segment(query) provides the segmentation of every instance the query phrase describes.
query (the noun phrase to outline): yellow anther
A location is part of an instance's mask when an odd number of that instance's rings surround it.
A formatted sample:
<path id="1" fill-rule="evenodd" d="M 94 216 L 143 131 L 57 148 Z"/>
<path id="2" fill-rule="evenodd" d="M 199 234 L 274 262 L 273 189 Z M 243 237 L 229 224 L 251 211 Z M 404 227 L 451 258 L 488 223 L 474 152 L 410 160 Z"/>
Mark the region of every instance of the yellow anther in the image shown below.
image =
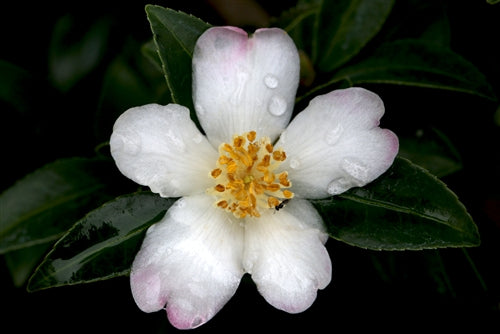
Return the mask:
<path id="1" fill-rule="evenodd" d="M 212 169 L 211 176 L 214 178 L 216 178 L 222 174 L 222 170 L 219 168 L 217 168 L 213 170 Z"/>
<path id="2" fill-rule="evenodd" d="M 210 173 L 211 177 L 218 180 L 208 191 L 217 197 L 216 206 L 231 213 L 238 218 L 253 217 L 261 217 L 260 209 L 276 208 L 284 200 L 293 198 L 293 193 L 288 188 L 292 185 L 286 172 L 274 173 L 280 163 L 286 159 L 285 151 L 275 150 L 268 137 L 264 137 L 256 141 L 257 135 L 255 131 L 251 131 L 242 135 L 233 136 L 232 144 L 224 143 L 219 146 L 219 157 L 216 162 L 216 167 Z"/>
<path id="3" fill-rule="evenodd" d="M 224 192 L 226 189 L 224 185 L 220 184 L 219 184 L 215 186 L 214 189 L 219 192 Z"/>
<path id="4" fill-rule="evenodd" d="M 249 141 L 252 142 L 256 139 L 256 133 L 255 131 L 251 131 L 247 133 L 247 136 L 246 136 Z"/>

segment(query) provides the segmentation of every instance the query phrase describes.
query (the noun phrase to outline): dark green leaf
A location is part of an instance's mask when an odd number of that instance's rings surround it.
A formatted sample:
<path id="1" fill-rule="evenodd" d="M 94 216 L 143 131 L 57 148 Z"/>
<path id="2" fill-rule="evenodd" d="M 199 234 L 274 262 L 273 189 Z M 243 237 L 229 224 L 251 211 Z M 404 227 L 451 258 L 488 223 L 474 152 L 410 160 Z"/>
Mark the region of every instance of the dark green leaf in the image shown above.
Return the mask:
<path id="1" fill-rule="evenodd" d="M 101 159 L 70 158 L 58 160 L 39 169 L 19 181 L 0 195 L 1 210 L 0 223 L 0 253 L 6 252 L 47 242 L 58 238 L 90 209 L 105 202 L 116 195 L 109 187 L 110 174 L 116 173 L 116 168 L 112 161 Z"/>
<path id="2" fill-rule="evenodd" d="M 58 241 L 30 279 L 28 289 L 33 291 L 52 287 L 90 282 L 107 279 L 128 274 L 133 260 L 139 248 L 147 228 L 161 219 L 169 208 L 175 201 L 175 199 L 166 199 L 149 192 L 142 192 L 122 196 L 111 201 L 91 212 L 75 224 L 71 230 Z"/>
<path id="3" fill-rule="evenodd" d="M 317 30 L 318 48 L 317 54 L 313 55 L 313 60 L 316 61 L 320 69 L 327 72 L 335 69 L 345 63 L 359 52 L 379 31 L 386 20 L 393 6 L 394 0 L 372 0 L 368 1 L 360 0 L 323 0 L 321 5 Z"/>
<path id="4" fill-rule="evenodd" d="M 399 153 L 401 157 L 406 158 L 427 170 L 432 174 L 441 177 L 454 173 L 462 168 L 462 164 L 461 159 L 457 151 L 445 135 L 436 129 L 421 130 L 417 131 L 414 137 L 399 137 L 400 144 Z"/>
<path id="5" fill-rule="evenodd" d="M 157 51 L 156 46 L 156 45 L 153 39 L 151 39 L 151 40 L 143 44 L 141 48 L 141 52 L 144 56 L 146 58 L 152 63 L 155 68 L 161 72 L 162 72 L 162 64 Z"/>
<path id="6" fill-rule="evenodd" d="M 359 63 L 345 68 L 336 73 L 330 82 L 320 87 L 322 88 L 346 80 L 352 85 L 367 83 L 377 83 L 414 86 L 448 90 L 472 94 L 489 99 L 495 100 L 496 98 L 484 75 L 472 64 L 459 55 L 444 47 L 424 41 L 410 39 L 412 40 L 400 40 L 385 44 L 374 55 Z"/>
<path id="7" fill-rule="evenodd" d="M 164 81 L 163 75 L 149 59 L 143 53 L 136 52 L 138 47 L 135 43 L 130 42 L 131 47 L 135 52 L 124 52 L 113 60 L 110 64 L 105 73 L 101 92 L 99 108 L 96 117 L 96 124 L 95 129 L 98 139 L 102 141 L 108 141 L 113 124 L 120 115 L 129 108 L 152 103 L 166 104 L 170 102 L 170 95 Z M 154 53 L 157 59 L 157 52 Z"/>
<path id="8" fill-rule="evenodd" d="M 49 51 L 49 66 L 51 78 L 55 86 L 63 91 L 67 91 L 98 65 L 104 55 L 111 26 L 111 22 L 107 19 L 101 18 L 87 27 L 70 15 L 66 15 L 59 19 L 55 24 Z M 85 29 L 82 34 L 80 31 L 83 28 Z"/>
<path id="9" fill-rule="evenodd" d="M 5 102 L 13 107 L 19 112 L 23 113 L 34 107 L 35 103 L 26 96 L 33 96 L 37 89 L 39 89 L 33 81 L 33 79 L 30 75 L 29 72 L 15 65 L 0 59 L 0 73 L 2 73 L 0 80 L 0 101 Z"/>
<path id="10" fill-rule="evenodd" d="M 275 21 L 273 25 L 280 27 L 287 32 L 294 41 L 298 49 L 303 51 L 310 55 L 312 54 L 312 51 L 316 46 L 311 45 L 314 39 L 311 38 L 320 7 L 320 1 L 313 1 L 306 3 L 301 3 L 295 7 L 287 11 L 283 12 L 281 16 Z"/>
<path id="11" fill-rule="evenodd" d="M 193 16 L 180 12 L 158 6 L 148 5 L 146 8 L 147 16 L 151 26 L 156 46 L 168 87 L 171 93 L 173 102 L 189 108 L 191 112 L 191 119 L 196 120 L 196 116 L 194 112 L 192 97 L 192 56 L 197 39 L 210 25 Z"/>
<path id="12" fill-rule="evenodd" d="M 359 247 L 378 250 L 415 250 L 428 248 L 477 246 L 480 242 L 477 228 L 472 219 L 454 193 L 447 188 L 443 183 L 423 169 L 402 158 L 396 158 L 392 167 L 378 179 L 363 188 L 354 188 L 338 196 L 322 200 L 314 200 L 313 202 L 325 220 L 331 237 Z"/>
<path id="13" fill-rule="evenodd" d="M 4 259 L 11 276 L 13 282 L 16 287 L 20 287 L 23 286 L 32 273 L 34 268 L 38 265 L 43 257 L 52 245 L 52 241 L 47 243 L 39 244 L 14 251 L 4 254 Z"/>

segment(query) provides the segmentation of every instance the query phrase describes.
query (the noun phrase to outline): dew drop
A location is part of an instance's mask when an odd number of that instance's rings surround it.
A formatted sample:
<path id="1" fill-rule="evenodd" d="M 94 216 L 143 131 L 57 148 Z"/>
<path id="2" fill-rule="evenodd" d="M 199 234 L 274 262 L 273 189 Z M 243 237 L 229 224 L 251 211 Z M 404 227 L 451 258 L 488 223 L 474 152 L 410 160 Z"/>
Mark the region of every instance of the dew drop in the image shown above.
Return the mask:
<path id="1" fill-rule="evenodd" d="M 347 173 L 354 178 L 362 182 L 369 182 L 369 171 L 368 166 L 358 159 L 353 157 L 348 157 L 344 158 L 341 164 L 341 168 Z"/>
<path id="2" fill-rule="evenodd" d="M 206 111 L 205 112 L 205 108 L 200 104 L 198 102 L 195 106 L 195 109 L 199 115 L 204 115 Z"/>
<path id="3" fill-rule="evenodd" d="M 186 200 L 183 198 L 181 198 L 175 202 L 174 205 L 175 207 L 179 208 L 183 208 L 186 204 Z"/>
<path id="4" fill-rule="evenodd" d="M 335 145 L 337 143 L 343 132 L 343 127 L 339 124 L 334 128 L 327 132 L 326 139 L 327 144 L 331 145 Z"/>
<path id="5" fill-rule="evenodd" d="M 280 116 L 284 114 L 287 109 L 287 103 L 283 97 L 276 95 L 272 97 L 268 107 L 269 112 L 273 115 L 276 116 Z"/>
<path id="6" fill-rule="evenodd" d="M 279 82 L 277 78 L 274 76 L 270 74 L 267 74 L 264 78 L 264 82 L 265 84 L 268 88 L 273 89 L 277 87 Z"/>
<path id="7" fill-rule="evenodd" d="M 175 189 L 175 190 L 179 189 L 180 185 L 180 181 L 177 179 L 172 179 L 171 178 L 170 183 L 171 188 Z"/>
<path id="8" fill-rule="evenodd" d="M 285 144 L 287 140 L 287 133 L 288 132 L 284 131 L 280 134 L 279 141 L 281 144 Z"/>
<path id="9" fill-rule="evenodd" d="M 139 136 L 131 133 L 132 134 L 122 135 L 118 135 L 112 144 L 117 148 L 115 149 L 121 150 L 126 153 L 130 155 L 136 155 L 140 153 L 141 149 L 141 141 Z"/>
<path id="10" fill-rule="evenodd" d="M 290 168 L 295 169 L 299 168 L 301 163 L 300 162 L 298 159 L 294 158 L 292 158 L 289 163 L 290 163 Z"/>
<path id="11" fill-rule="evenodd" d="M 168 139 L 168 144 L 169 144 L 176 148 L 178 151 L 183 152 L 186 150 L 186 146 L 184 142 L 180 137 L 173 133 L 171 130 L 167 132 L 166 135 Z"/>
<path id="12" fill-rule="evenodd" d="M 192 138 L 194 143 L 199 144 L 200 144 L 202 140 L 202 136 L 201 134 L 197 134 Z"/>
<path id="13" fill-rule="evenodd" d="M 194 328 L 200 326 L 203 322 L 202 318 L 200 317 L 195 317 L 192 322 L 191 324 L 191 328 Z"/>
<path id="14" fill-rule="evenodd" d="M 232 104 L 238 104 L 241 102 L 243 95 L 244 90 L 245 92 L 245 86 L 249 76 L 247 72 L 242 71 L 236 73 L 236 77 L 237 81 L 236 83 L 236 87 L 235 87 L 230 100 Z"/>
<path id="15" fill-rule="evenodd" d="M 353 185 L 345 178 L 341 177 L 336 179 L 335 179 L 328 184 L 327 188 L 327 192 L 331 195 L 336 195 L 342 193 L 350 188 Z"/>

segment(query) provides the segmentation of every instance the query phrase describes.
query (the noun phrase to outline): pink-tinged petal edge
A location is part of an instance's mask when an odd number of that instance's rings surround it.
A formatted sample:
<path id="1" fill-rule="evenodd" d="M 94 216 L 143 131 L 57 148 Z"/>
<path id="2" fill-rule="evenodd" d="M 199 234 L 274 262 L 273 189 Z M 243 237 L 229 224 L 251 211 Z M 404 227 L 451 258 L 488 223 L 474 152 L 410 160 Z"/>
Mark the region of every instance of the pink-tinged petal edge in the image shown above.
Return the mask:
<path id="1" fill-rule="evenodd" d="M 139 308 L 145 312 L 154 312 L 165 308 L 168 318 L 172 325 L 180 329 L 188 329 L 198 327 L 213 317 L 233 295 L 243 274 L 242 264 L 243 231 L 241 226 L 229 219 L 227 213 L 213 206 L 213 199 L 205 194 L 180 198 L 168 211 L 163 219 L 149 228 L 140 250 L 136 257 L 132 266 L 130 278 L 132 294 Z"/>

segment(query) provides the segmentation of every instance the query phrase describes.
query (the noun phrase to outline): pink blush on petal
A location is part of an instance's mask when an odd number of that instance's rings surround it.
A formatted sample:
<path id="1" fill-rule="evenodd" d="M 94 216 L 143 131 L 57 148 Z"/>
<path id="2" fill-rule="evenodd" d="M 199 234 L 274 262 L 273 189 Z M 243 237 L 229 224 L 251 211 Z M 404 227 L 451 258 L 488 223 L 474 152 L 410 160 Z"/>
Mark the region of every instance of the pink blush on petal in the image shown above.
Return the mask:
<path id="1" fill-rule="evenodd" d="M 154 312 L 163 308 L 166 303 L 166 296 L 163 296 L 161 292 L 161 279 L 157 273 L 150 269 L 145 269 L 138 272 L 132 272 L 131 277 L 131 288 L 133 296 L 138 306 L 145 312 Z"/>

